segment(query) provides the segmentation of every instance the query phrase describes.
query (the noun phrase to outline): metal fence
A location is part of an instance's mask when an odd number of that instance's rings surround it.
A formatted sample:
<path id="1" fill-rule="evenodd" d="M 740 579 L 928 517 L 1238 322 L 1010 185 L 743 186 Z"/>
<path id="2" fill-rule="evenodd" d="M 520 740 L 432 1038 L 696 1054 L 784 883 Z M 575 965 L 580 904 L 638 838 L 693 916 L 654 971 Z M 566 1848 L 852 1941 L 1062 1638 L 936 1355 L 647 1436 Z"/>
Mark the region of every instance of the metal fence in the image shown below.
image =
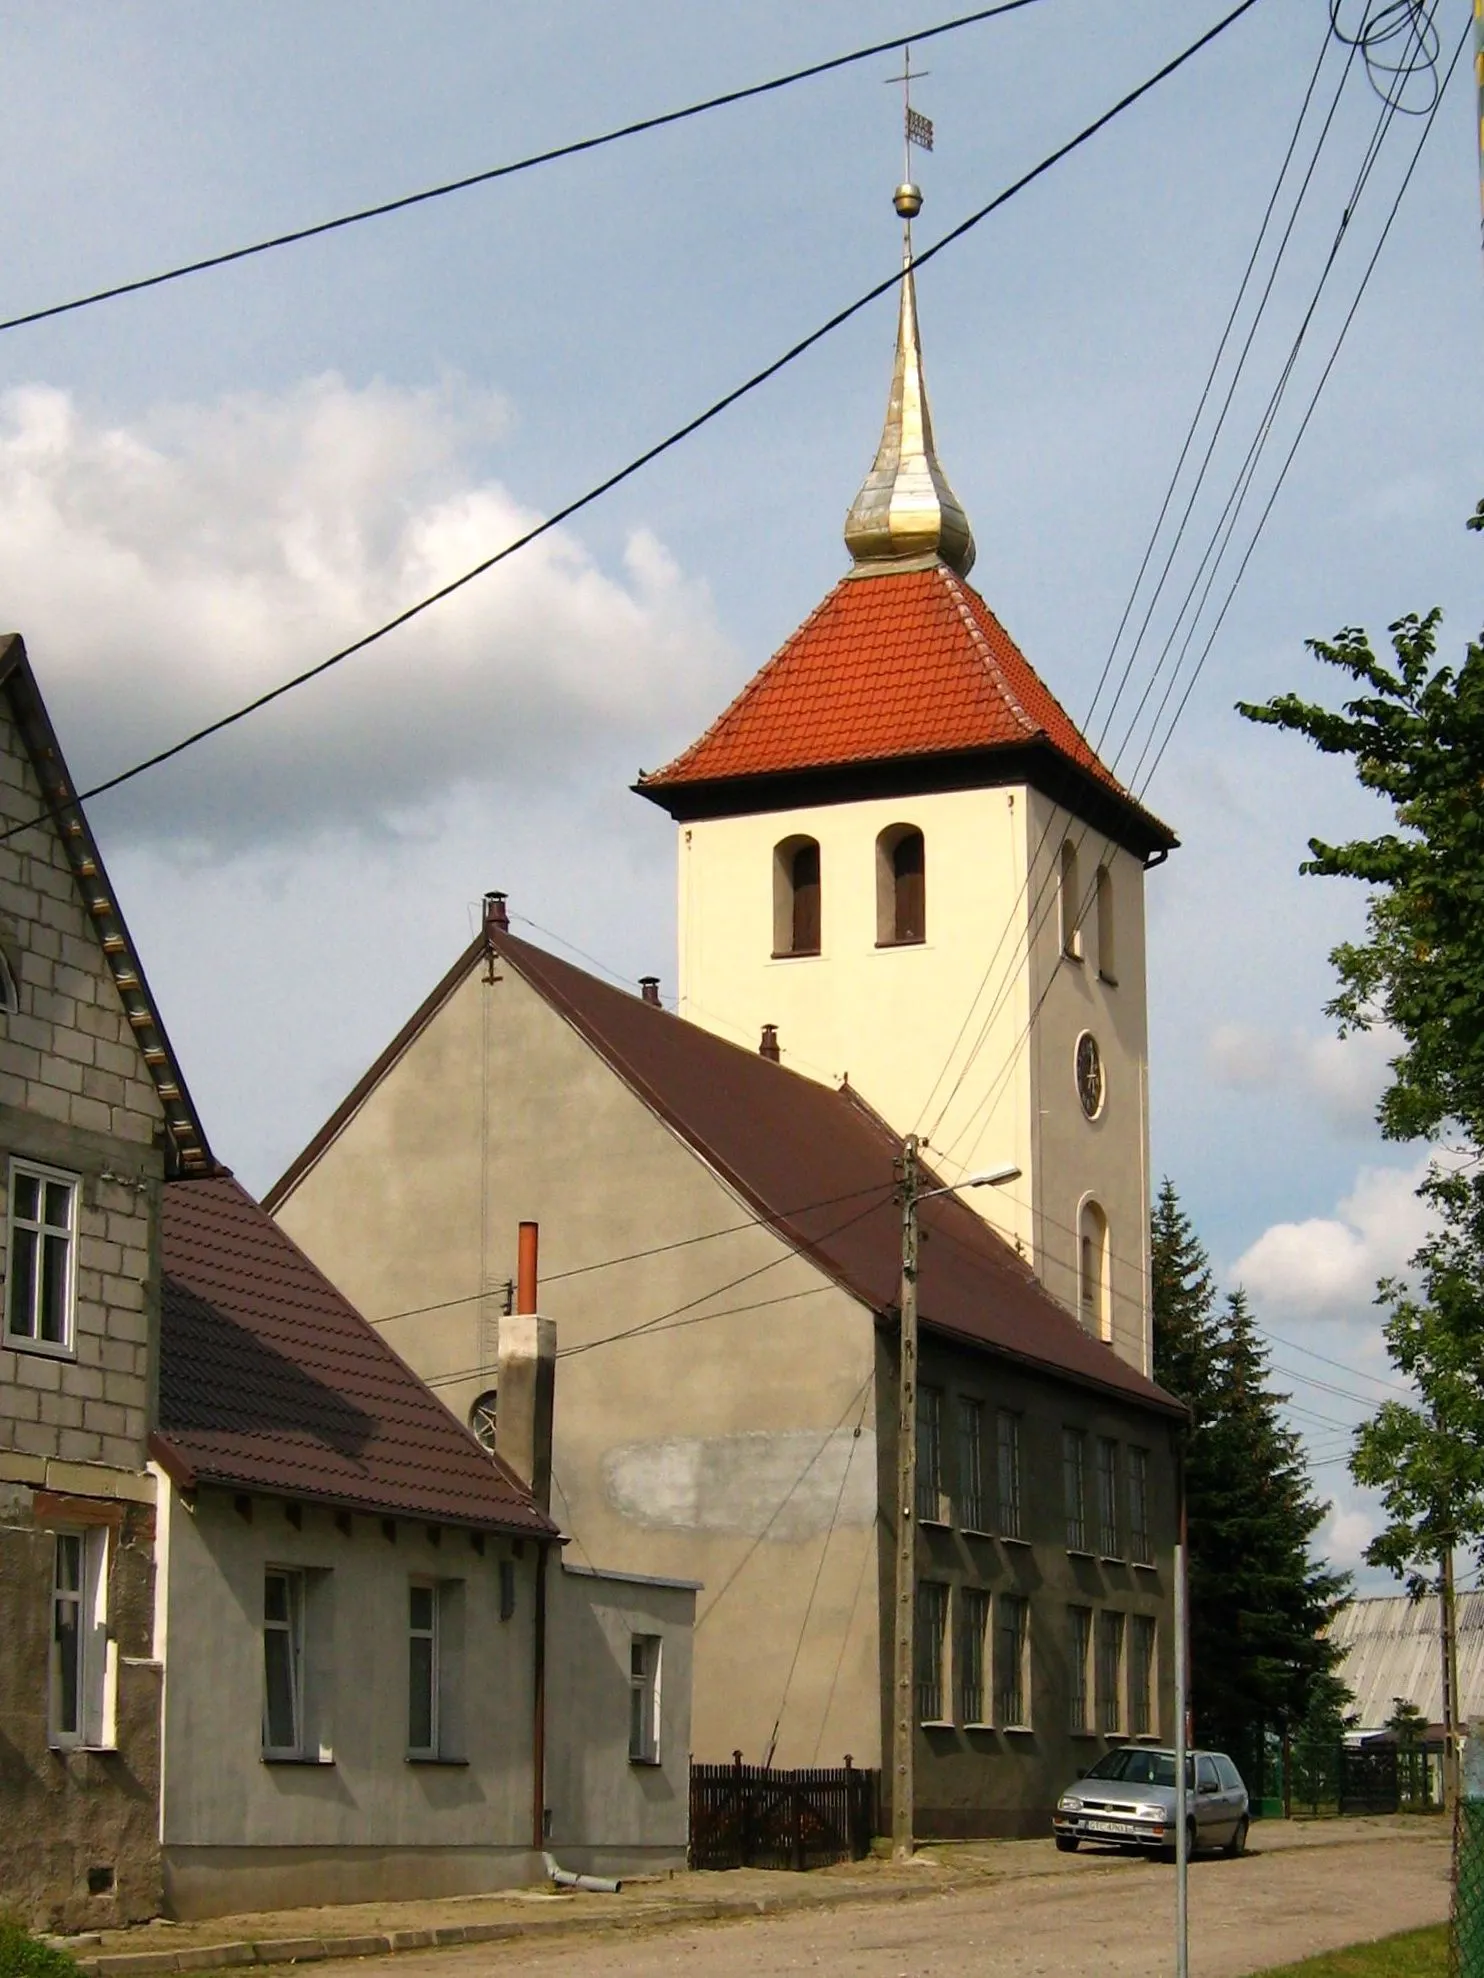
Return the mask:
<path id="1" fill-rule="evenodd" d="M 1408 1812 L 1441 1812 L 1441 1746 L 1384 1744 L 1360 1747 L 1296 1742 L 1286 1751 L 1275 1738 L 1254 1770 L 1253 1808 L 1268 1816 L 1301 1815 L 1311 1817 Z"/>
<path id="2" fill-rule="evenodd" d="M 802 1870 L 866 1856 L 877 1824 L 879 1772 L 853 1766 L 848 1756 L 843 1767 L 784 1770 L 744 1765 L 738 1752 L 731 1765 L 692 1764 L 690 1772 L 690 1863 L 693 1868 L 724 1869 L 750 1866 Z"/>

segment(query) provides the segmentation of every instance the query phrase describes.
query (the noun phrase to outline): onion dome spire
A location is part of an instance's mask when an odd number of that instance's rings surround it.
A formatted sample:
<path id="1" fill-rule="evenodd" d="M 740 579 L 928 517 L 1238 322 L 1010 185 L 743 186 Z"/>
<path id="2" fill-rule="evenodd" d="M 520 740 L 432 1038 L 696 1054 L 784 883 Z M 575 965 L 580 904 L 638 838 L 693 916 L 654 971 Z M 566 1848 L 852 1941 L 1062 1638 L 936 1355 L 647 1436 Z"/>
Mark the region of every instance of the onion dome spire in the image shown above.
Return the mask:
<path id="1" fill-rule="evenodd" d="M 942 469 L 935 448 L 919 338 L 909 223 L 922 207 L 922 193 L 916 185 L 905 181 L 894 193 L 894 206 L 904 222 L 904 261 L 894 373 L 884 428 L 874 465 L 851 506 L 844 528 L 845 543 L 862 575 L 875 563 L 907 557 L 935 556 L 961 576 L 967 576 L 976 556 L 970 524 Z"/>

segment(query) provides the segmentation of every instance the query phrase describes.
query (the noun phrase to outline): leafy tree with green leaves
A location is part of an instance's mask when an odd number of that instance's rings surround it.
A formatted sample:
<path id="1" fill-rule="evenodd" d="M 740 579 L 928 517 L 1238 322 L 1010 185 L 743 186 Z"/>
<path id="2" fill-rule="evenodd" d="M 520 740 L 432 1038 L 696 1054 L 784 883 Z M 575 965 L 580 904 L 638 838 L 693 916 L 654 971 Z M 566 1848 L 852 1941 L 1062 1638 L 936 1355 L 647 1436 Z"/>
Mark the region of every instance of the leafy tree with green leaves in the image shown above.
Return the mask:
<path id="1" fill-rule="evenodd" d="M 1268 1357 L 1243 1292 L 1233 1292 L 1220 1307 L 1207 1255 L 1167 1179 L 1159 1192 L 1152 1224 L 1155 1377 L 1192 1409 L 1185 1449 L 1189 1573 L 1192 1697 L 1199 1740 L 1228 1750 L 1254 1779 L 1265 1732 L 1298 1725 L 1336 1656 L 1320 1632 L 1347 1595 L 1348 1578 L 1314 1564 L 1309 1547 L 1327 1509 L 1313 1494 L 1300 1441 L 1279 1417 L 1285 1396 L 1271 1389 Z"/>
<path id="2" fill-rule="evenodd" d="M 1438 611 L 1400 618 L 1390 628 L 1392 660 L 1378 659 L 1364 631 L 1348 627 L 1332 641 L 1309 641 L 1310 652 L 1354 682 L 1359 691 L 1337 711 L 1290 694 L 1238 708 L 1246 718 L 1304 736 L 1323 753 L 1349 757 L 1359 782 L 1390 803 L 1396 830 L 1334 846 L 1314 838 L 1303 872 L 1356 879 L 1371 888 L 1364 941 L 1342 944 L 1331 953 L 1340 988 L 1328 1007 L 1342 1034 L 1388 1024 L 1401 1040 L 1377 1117 L 1387 1137 L 1451 1143 L 1450 1160 L 1433 1163 L 1421 1189 L 1441 1218 L 1439 1230 L 1413 1257 L 1414 1284 L 1386 1280 L 1377 1300 L 1390 1309 L 1384 1330 L 1392 1362 L 1416 1385 L 1417 1402 L 1387 1401 L 1357 1434 L 1351 1474 L 1381 1492 L 1389 1522 L 1366 1555 L 1421 1590 L 1420 1564 L 1438 1561 L 1454 1542 L 1470 1543 L 1484 1559 L 1484 1011 L 1484 642 L 1471 642 L 1457 669 L 1437 662 Z M 1467 525 L 1484 532 L 1484 500 Z"/>

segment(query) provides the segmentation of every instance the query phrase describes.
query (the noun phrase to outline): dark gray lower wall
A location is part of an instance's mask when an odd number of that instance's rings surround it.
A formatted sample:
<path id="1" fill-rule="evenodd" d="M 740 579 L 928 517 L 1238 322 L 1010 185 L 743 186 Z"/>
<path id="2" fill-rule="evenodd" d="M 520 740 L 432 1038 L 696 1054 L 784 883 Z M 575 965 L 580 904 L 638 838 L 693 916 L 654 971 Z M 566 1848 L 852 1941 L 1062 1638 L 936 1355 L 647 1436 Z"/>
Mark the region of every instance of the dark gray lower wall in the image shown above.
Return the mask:
<path id="1" fill-rule="evenodd" d="M 150 1659 L 153 1619 L 154 1509 L 137 1503 L 89 1507 L 118 1520 L 109 1591 L 109 1625 L 118 1647 L 116 1750 L 57 1751 L 48 1744 L 49 1644 L 55 1551 L 54 1525 L 73 1523 L 66 1503 L 23 1485 L 0 1483 L 0 1857 L 0 1903 L 34 1927 L 73 1930 L 142 1920 L 159 1913 L 162 1869 L 158 1839 L 161 1671 Z"/>
<path id="2" fill-rule="evenodd" d="M 540 1852 L 518 1847 L 201 1847 L 167 1846 L 163 1865 L 167 1913 L 183 1921 L 228 1914 L 327 1905 L 461 1896 L 530 1885 L 545 1878 Z"/>

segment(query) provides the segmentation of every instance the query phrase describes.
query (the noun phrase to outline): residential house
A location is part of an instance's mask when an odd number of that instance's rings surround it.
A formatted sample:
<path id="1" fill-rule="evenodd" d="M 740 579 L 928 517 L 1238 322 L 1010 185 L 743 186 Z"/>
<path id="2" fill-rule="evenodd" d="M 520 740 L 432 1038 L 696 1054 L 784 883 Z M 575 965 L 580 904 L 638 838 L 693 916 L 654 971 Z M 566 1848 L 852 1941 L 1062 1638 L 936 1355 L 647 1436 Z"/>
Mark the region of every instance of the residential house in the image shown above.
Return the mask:
<path id="1" fill-rule="evenodd" d="M 564 1567 L 539 1482 L 480 1446 L 232 1178 L 171 1185 L 164 1201 L 162 1373 L 158 1432 L 150 1440 L 162 1477 L 158 1599 L 165 1654 L 163 1839 L 166 1906 L 177 1917 L 331 1902 L 467 1893 L 540 1880 L 548 1847 L 579 1868 L 621 1873 L 683 1865 L 686 1853 L 690 1635 L 695 1588 Z M 522 1447 L 551 1433 L 529 1419 Z"/>
<path id="2" fill-rule="evenodd" d="M 159 1304 L 158 1219 L 161 1185 L 214 1166 L 18 636 L 0 644 L 0 1131 L 6 1211 L 0 1394 L 0 1902 L 32 1923 L 67 1928 L 115 1924 L 155 1914 L 162 1895 L 158 1829 L 160 1668 L 154 1652 L 155 1492 L 145 1449 L 156 1384 Z"/>

